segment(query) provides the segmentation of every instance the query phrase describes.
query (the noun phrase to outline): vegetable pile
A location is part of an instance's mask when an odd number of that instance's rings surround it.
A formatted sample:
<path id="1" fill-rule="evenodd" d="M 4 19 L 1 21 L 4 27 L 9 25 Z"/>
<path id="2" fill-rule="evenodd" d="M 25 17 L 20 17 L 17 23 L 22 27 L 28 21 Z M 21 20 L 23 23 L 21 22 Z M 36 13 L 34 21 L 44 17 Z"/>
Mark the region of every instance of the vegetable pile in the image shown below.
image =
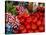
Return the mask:
<path id="1" fill-rule="evenodd" d="M 44 32 L 45 30 L 45 8 L 43 7 L 38 6 L 36 9 L 36 12 L 34 12 L 28 13 L 27 9 L 22 6 L 18 7 L 20 6 L 16 6 L 16 9 L 15 7 L 17 15 L 13 15 L 12 12 L 13 13 L 11 10 L 12 13 L 9 12 L 7 12 L 5 13 L 6 19 L 6 33 L 10 33 L 8 32 L 13 33 L 30 33 L 34 32 L 32 33 L 39 32 Z M 14 14 L 15 14 L 16 13 L 14 13 Z"/>

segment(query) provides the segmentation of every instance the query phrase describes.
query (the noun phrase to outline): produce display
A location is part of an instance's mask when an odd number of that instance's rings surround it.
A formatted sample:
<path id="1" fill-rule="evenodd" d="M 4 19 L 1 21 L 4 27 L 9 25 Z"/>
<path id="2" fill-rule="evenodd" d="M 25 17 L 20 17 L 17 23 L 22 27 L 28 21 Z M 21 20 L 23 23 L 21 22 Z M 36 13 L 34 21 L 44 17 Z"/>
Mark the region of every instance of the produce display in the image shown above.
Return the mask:
<path id="1" fill-rule="evenodd" d="M 6 8 L 5 17 L 5 33 L 8 34 L 15 34 L 28 33 L 34 33 L 41 32 L 45 32 L 45 8 L 44 3 L 38 3 L 38 6 L 36 5 L 33 10 L 33 3 L 35 2 L 21 2 L 13 1 L 15 2 L 10 1 L 12 2 L 6 2 L 6 6 L 5 4 Z M 11 5 L 11 6 L 10 7 L 10 5 Z M 35 7 L 36 7 L 36 8 L 35 9 Z"/>

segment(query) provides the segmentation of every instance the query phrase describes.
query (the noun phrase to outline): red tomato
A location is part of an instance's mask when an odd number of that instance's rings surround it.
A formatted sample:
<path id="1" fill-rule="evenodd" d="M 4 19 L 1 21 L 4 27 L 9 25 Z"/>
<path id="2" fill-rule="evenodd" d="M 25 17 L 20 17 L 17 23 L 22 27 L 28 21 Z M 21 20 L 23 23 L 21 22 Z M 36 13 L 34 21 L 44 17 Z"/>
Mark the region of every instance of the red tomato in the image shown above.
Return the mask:
<path id="1" fill-rule="evenodd" d="M 40 32 L 43 32 L 44 31 L 44 27 L 42 26 L 40 26 L 39 29 Z"/>
<path id="2" fill-rule="evenodd" d="M 30 25 L 31 24 L 27 25 L 26 24 L 26 29 L 30 29 L 31 28 Z"/>
<path id="3" fill-rule="evenodd" d="M 32 28 L 33 30 L 37 29 L 37 26 L 34 24 L 32 24 Z"/>
<path id="4" fill-rule="evenodd" d="M 37 26 L 40 26 L 42 24 L 40 20 L 38 21 L 37 22 Z"/>
<path id="5" fill-rule="evenodd" d="M 21 31 L 23 32 L 21 33 L 26 33 L 28 31 L 25 29 Z"/>
<path id="6" fill-rule="evenodd" d="M 20 25 L 19 29 L 22 30 L 24 29 L 24 26 L 22 25 Z"/>

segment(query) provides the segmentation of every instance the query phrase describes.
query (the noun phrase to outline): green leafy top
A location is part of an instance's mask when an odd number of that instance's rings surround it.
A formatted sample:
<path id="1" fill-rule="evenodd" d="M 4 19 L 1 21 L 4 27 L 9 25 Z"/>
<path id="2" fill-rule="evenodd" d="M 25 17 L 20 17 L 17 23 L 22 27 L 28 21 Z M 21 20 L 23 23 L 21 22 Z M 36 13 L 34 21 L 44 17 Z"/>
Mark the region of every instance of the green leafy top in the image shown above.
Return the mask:
<path id="1" fill-rule="evenodd" d="M 8 3 L 7 1 L 5 7 L 6 5 L 6 12 L 10 12 L 14 15 L 16 15 L 17 14 L 16 9 L 16 8 L 13 4 L 13 2 Z"/>

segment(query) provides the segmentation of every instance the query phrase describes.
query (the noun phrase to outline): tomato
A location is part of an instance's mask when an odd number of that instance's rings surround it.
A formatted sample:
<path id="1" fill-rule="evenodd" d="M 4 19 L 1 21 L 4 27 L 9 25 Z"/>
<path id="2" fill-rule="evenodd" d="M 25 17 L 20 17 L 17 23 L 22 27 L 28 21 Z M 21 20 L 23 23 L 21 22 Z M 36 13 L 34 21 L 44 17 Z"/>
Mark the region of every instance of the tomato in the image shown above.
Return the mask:
<path id="1" fill-rule="evenodd" d="M 37 26 L 40 26 L 42 24 L 40 20 L 38 21 L 37 22 Z"/>
<path id="2" fill-rule="evenodd" d="M 28 31 L 25 29 L 21 31 L 23 32 L 21 33 L 26 33 Z"/>
<path id="3" fill-rule="evenodd" d="M 31 26 L 33 30 L 37 29 L 37 26 L 35 24 L 31 24 L 33 25 Z"/>

